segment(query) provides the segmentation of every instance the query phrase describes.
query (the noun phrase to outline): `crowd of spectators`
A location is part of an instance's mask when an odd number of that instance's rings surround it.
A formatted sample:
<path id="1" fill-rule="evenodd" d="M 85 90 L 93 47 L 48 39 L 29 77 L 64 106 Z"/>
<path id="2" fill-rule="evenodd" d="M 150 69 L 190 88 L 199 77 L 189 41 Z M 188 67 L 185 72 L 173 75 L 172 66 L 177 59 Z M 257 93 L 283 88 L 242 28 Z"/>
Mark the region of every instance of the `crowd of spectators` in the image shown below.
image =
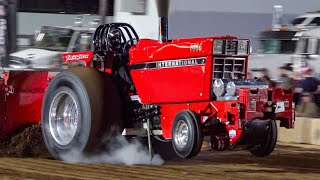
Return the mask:
<path id="1" fill-rule="evenodd" d="M 318 78 L 314 76 L 314 74 L 311 67 L 305 67 L 301 69 L 302 74 L 302 78 L 300 81 L 298 78 L 297 82 L 294 87 L 295 89 L 296 108 L 297 116 L 315 117 L 319 117 L 320 97 L 320 82 Z"/>
<path id="2" fill-rule="evenodd" d="M 258 77 L 260 81 L 268 82 L 269 87 L 293 88 L 294 92 L 294 100 L 296 112 L 296 116 L 311 117 L 320 117 L 319 109 L 320 107 L 320 80 L 315 76 L 313 71 L 311 67 L 305 67 L 301 68 L 301 72 L 294 72 L 290 70 L 285 66 L 279 68 L 279 78 L 275 81 L 271 80 L 267 69 L 261 69 L 261 77 Z"/>

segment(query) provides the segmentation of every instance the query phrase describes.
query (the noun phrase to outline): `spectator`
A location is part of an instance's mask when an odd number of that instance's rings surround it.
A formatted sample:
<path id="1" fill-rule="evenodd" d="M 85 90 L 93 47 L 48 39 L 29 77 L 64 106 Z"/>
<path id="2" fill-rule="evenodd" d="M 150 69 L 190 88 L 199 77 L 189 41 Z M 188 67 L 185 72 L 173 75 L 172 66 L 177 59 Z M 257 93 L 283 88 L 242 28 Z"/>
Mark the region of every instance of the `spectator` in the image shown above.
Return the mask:
<path id="1" fill-rule="evenodd" d="M 300 104 L 296 107 L 296 114 L 297 116 L 310 117 L 318 117 L 318 108 L 316 104 L 313 100 L 313 96 L 312 94 L 308 92 L 303 92 L 301 96 L 301 100 Z"/>
<path id="2" fill-rule="evenodd" d="M 298 72 L 293 72 L 293 76 L 294 88 L 294 102 L 296 105 L 299 104 L 300 98 L 300 94 L 302 93 L 302 89 L 300 85 L 302 77 L 302 74 Z"/>
<path id="3" fill-rule="evenodd" d="M 269 75 L 269 73 L 268 69 L 264 68 L 262 69 L 261 70 L 261 77 L 258 78 L 259 81 L 266 82 L 269 86 L 271 88 L 276 86 L 276 83 L 273 81 L 271 79 Z"/>
<path id="4" fill-rule="evenodd" d="M 320 87 L 320 83 L 318 79 L 314 77 L 313 77 L 312 73 L 312 69 L 308 67 L 304 67 L 302 70 L 302 74 L 304 79 L 300 81 L 300 87 L 301 87 L 303 92 L 316 93 L 318 90 L 319 85 Z"/>
<path id="5" fill-rule="evenodd" d="M 286 67 L 283 67 L 283 66 L 279 68 L 279 78 L 280 76 L 279 80 L 280 82 L 278 86 L 282 88 L 292 88 L 294 87 L 294 83 L 293 79 L 288 76 Z"/>

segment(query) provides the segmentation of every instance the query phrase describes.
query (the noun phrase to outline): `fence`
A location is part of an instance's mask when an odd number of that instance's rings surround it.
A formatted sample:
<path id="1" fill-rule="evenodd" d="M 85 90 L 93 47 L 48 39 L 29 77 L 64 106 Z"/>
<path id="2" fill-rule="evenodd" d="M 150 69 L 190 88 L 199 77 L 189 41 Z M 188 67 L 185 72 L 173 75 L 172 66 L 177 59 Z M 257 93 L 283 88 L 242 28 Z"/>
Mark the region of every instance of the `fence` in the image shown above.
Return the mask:
<path id="1" fill-rule="evenodd" d="M 286 129 L 281 127 L 280 129 L 279 125 L 279 121 L 278 124 L 278 140 L 279 142 L 292 143 L 307 144 L 320 145 L 320 118 L 312 118 L 296 117 L 295 125 L 295 129 Z"/>

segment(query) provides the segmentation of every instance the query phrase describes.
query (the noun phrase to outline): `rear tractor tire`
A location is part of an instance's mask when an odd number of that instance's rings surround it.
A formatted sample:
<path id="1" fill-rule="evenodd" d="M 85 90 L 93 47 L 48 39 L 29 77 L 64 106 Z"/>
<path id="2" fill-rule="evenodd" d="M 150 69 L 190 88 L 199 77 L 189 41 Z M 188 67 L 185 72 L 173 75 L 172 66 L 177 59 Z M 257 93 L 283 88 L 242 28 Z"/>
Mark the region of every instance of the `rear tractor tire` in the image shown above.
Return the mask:
<path id="1" fill-rule="evenodd" d="M 42 109 L 42 120 L 41 125 L 43 137 L 47 148 L 54 158 L 63 160 L 63 157 L 71 151 L 89 154 L 98 149 L 98 145 L 101 143 L 102 139 L 109 140 L 121 131 L 122 123 L 122 106 L 119 92 L 115 84 L 109 75 L 101 73 L 95 69 L 87 67 L 76 67 L 60 73 L 53 78 L 49 85 L 45 94 Z"/>

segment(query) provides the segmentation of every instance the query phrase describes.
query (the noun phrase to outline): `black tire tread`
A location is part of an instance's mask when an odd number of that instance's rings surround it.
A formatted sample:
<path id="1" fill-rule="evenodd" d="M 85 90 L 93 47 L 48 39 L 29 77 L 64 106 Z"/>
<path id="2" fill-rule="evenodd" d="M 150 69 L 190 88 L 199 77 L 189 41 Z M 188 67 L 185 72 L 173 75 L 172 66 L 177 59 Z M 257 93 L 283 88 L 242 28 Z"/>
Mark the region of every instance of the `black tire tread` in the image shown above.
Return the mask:
<path id="1" fill-rule="evenodd" d="M 50 83 L 45 94 L 42 109 L 42 121 L 47 119 L 45 116 L 46 109 L 51 102 L 48 102 L 53 93 L 60 87 L 67 87 L 71 84 L 81 90 L 83 98 L 81 97 L 85 104 L 89 104 L 90 107 L 86 107 L 88 111 L 90 123 L 86 122 L 87 127 L 82 128 L 89 128 L 84 130 L 88 134 L 86 142 L 80 142 L 85 144 L 83 149 L 77 149 L 84 152 L 91 152 L 96 149 L 97 144 L 101 141 L 105 134 L 109 133 L 110 127 L 116 124 L 121 127 L 122 119 L 122 113 L 121 111 L 122 107 L 119 93 L 117 88 L 110 75 L 100 72 L 94 68 L 86 67 L 76 67 L 60 73 L 55 76 Z M 53 152 L 51 145 L 47 142 L 45 128 L 42 122 L 42 129 L 45 142 L 47 147 L 55 159 L 61 159 L 59 154 L 64 152 Z"/>
<path id="2" fill-rule="evenodd" d="M 275 120 L 270 120 L 270 131 L 269 136 L 265 145 L 262 145 L 255 149 L 250 150 L 251 154 L 252 154 L 257 157 L 264 157 L 270 155 L 273 151 L 276 145 L 277 141 L 278 132 L 277 131 L 277 126 Z"/>
<path id="3" fill-rule="evenodd" d="M 183 150 L 188 152 L 179 152 L 179 150 L 175 147 L 174 142 L 174 140 L 172 139 L 173 146 L 174 149 L 178 156 L 179 156 L 182 158 L 191 158 L 195 156 L 200 152 L 202 143 L 202 133 L 200 123 L 195 113 L 189 110 L 183 110 L 177 114 L 174 120 L 172 130 L 172 138 L 173 138 L 174 138 L 173 134 L 175 126 L 176 121 L 180 120 L 179 119 L 178 117 L 180 116 L 184 116 L 188 117 L 184 120 L 190 121 L 192 131 L 193 131 L 195 137 L 193 141 L 191 141 L 191 147 L 186 147 L 187 149 Z"/>

